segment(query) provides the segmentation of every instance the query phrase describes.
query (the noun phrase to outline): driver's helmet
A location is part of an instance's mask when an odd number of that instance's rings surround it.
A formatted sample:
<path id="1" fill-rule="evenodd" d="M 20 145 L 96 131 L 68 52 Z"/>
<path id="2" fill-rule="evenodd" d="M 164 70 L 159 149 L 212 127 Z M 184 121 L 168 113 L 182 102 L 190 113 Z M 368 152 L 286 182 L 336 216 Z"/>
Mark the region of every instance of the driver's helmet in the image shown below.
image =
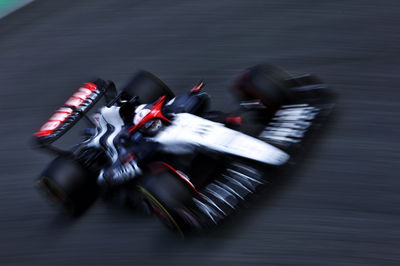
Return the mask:
<path id="1" fill-rule="evenodd" d="M 162 120 L 158 118 L 154 118 L 142 125 L 139 130 L 143 133 L 151 136 L 156 134 L 162 126 Z M 135 125 L 139 124 L 142 119 L 151 111 L 146 104 L 141 104 L 143 105 L 140 105 L 136 108 L 135 113 L 133 120 L 133 124 Z"/>
<path id="2" fill-rule="evenodd" d="M 136 125 L 150 112 L 150 109 L 145 107 L 147 107 L 146 103 L 141 105 L 139 105 L 135 110 L 135 114 L 133 120 L 133 124 Z"/>

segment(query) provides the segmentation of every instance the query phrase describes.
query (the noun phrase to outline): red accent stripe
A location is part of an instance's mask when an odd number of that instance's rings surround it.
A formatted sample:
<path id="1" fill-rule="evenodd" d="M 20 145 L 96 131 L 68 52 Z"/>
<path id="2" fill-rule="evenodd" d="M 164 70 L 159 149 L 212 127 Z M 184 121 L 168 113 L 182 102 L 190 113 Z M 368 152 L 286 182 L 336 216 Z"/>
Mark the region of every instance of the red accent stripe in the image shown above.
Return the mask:
<path id="1" fill-rule="evenodd" d="M 46 136 L 52 133 L 54 130 L 48 130 L 46 131 L 39 131 L 33 134 L 37 137 L 41 137 Z"/>
<path id="2" fill-rule="evenodd" d="M 78 99 L 82 100 L 82 102 L 86 100 L 87 96 L 86 98 L 84 98 L 77 96 L 74 94 L 74 95 L 70 97 L 72 98 Z"/>
<path id="3" fill-rule="evenodd" d="M 239 116 L 227 116 L 225 119 L 226 122 L 231 124 L 242 125 L 243 122 L 243 118 Z"/>
<path id="4" fill-rule="evenodd" d="M 177 175 L 186 183 L 199 195 L 201 194 L 199 192 L 192 183 L 186 178 L 177 170 L 170 165 L 164 162 L 161 162 L 162 166 L 163 165 L 174 172 Z"/>
<path id="5" fill-rule="evenodd" d="M 129 129 L 129 133 L 130 133 L 136 130 L 142 126 L 149 121 L 153 119 L 158 118 L 168 122 L 170 122 L 170 120 L 165 117 L 162 113 L 161 109 L 167 97 L 163 96 L 159 98 L 153 106 L 148 114 L 142 118 L 142 119 L 138 124 L 133 126 Z"/>
<path id="6" fill-rule="evenodd" d="M 89 82 L 85 83 L 84 82 L 84 86 L 81 87 L 91 90 L 92 91 L 94 91 L 97 87 L 97 85 L 93 83 Z"/>
<path id="7" fill-rule="evenodd" d="M 205 83 L 202 81 L 200 82 L 193 87 L 190 92 L 192 93 L 196 93 L 200 92 L 203 87 L 204 87 Z"/>

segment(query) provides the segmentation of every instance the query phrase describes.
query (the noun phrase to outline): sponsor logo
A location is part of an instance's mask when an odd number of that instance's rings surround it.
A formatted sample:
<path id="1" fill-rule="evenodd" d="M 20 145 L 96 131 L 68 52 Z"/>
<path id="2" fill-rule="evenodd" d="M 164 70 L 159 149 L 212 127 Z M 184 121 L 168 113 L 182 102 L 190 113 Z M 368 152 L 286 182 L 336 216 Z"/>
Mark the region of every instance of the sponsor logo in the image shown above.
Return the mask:
<path id="1" fill-rule="evenodd" d="M 278 111 L 276 113 L 272 120 L 259 136 L 262 139 L 275 141 L 279 142 L 283 144 L 297 143 L 301 141 L 305 134 L 308 130 L 316 116 L 317 116 L 319 112 L 319 108 L 311 106 L 307 104 L 298 104 L 296 105 L 288 105 L 284 106 Z"/>

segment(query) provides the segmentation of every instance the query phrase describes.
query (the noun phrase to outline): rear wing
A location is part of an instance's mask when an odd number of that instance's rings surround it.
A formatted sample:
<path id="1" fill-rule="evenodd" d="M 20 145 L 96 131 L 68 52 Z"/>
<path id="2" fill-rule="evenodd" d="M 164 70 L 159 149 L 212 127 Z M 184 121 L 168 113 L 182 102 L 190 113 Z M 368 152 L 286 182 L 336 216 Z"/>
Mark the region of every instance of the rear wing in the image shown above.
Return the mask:
<path id="1" fill-rule="evenodd" d="M 113 92 L 110 94 L 116 94 L 116 89 L 114 83 L 100 79 L 94 81 L 85 83 L 58 109 L 52 115 L 34 134 L 35 143 L 39 145 L 39 147 L 46 147 L 51 145 L 55 141 L 67 132 L 91 109 L 106 92 Z"/>

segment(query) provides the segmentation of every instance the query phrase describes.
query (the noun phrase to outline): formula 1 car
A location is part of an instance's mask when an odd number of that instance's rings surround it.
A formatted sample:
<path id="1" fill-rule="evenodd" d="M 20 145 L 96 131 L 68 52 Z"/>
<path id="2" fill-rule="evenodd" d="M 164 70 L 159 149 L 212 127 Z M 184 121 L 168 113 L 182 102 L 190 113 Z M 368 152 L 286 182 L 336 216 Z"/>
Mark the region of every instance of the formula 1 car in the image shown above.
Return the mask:
<path id="1" fill-rule="evenodd" d="M 100 79 L 85 83 L 66 101 L 34 135 L 35 146 L 54 152 L 56 157 L 41 174 L 38 180 L 39 187 L 75 216 L 85 212 L 99 196 L 109 199 L 116 195 L 123 196 L 124 201 L 156 214 L 169 228 L 180 233 L 209 227 L 218 224 L 261 186 L 269 181 L 268 175 L 292 161 L 295 153 L 314 130 L 326 119 L 333 107 L 332 94 L 321 81 L 311 75 L 291 75 L 279 68 L 268 64 L 261 64 L 248 69 L 235 80 L 231 90 L 238 100 L 236 108 L 230 113 L 209 110 L 209 97 L 203 90 L 204 82 L 200 82 L 186 93 L 177 96 L 160 80 L 151 73 L 144 71 L 139 71 L 119 93 L 113 82 Z M 67 151 L 56 148 L 54 142 L 73 127 L 84 116 L 91 126 L 85 130 L 85 139 Z M 107 171 L 128 162 L 134 162 L 132 169 L 135 173 L 134 177 L 116 184 L 106 178 Z M 102 97 L 106 103 L 88 117 L 89 112 Z"/>

